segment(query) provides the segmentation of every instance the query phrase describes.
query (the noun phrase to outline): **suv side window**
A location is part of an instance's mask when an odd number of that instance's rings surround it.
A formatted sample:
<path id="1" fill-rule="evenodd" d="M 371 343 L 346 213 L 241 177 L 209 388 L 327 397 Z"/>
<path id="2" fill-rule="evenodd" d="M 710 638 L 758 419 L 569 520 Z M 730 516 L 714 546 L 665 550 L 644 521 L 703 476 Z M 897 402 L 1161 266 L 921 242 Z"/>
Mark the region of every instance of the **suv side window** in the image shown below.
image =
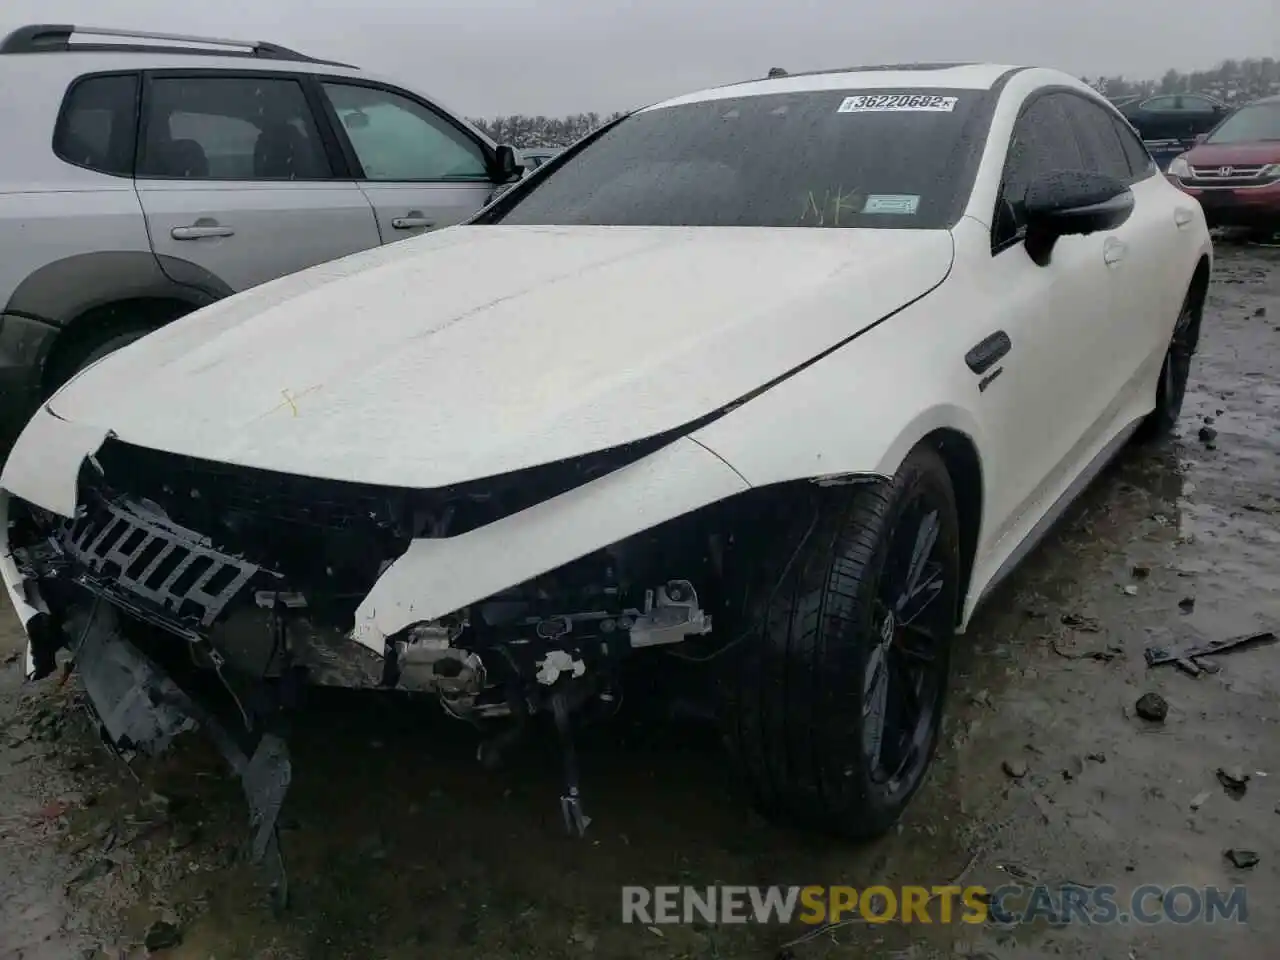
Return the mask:
<path id="1" fill-rule="evenodd" d="M 219 180 L 312 180 L 332 177 L 332 169 L 302 87 L 297 80 L 274 77 L 154 77 L 147 88 L 142 149 L 137 170 L 140 177 Z"/>
<path id="2" fill-rule="evenodd" d="M 1141 139 L 1124 119 L 1112 114 L 1111 119 L 1128 161 L 1133 182 L 1145 180 L 1158 172 L 1158 167 Z"/>
<path id="3" fill-rule="evenodd" d="M 1064 95 L 1049 94 L 1037 97 L 1023 111 L 1016 122 L 1005 163 L 992 229 L 992 250 L 997 252 L 1021 239 L 1025 226 L 1024 206 L 1027 189 L 1035 179 L 1056 171 L 1087 169 L 1061 104 Z"/>
<path id="4" fill-rule="evenodd" d="M 1132 180 L 1132 173 L 1130 164 L 1110 116 L 1106 111 L 1087 100 L 1082 96 L 1071 95 L 1063 98 L 1063 105 L 1067 111 L 1085 163 L 1085 169 L 1108 175 L 1126 184 Z"/>
<path id="5" fill-rule="evenodd" d="M 371 181 L 486 181 L 490 179 L 484 154 L 479 144 L 447 120 L 416 101 L 386 89 L 360 85 L 325 81 L 322 85 L 364 173 L 364 179 Z"/>
<path id="6" fill-rule="evenodd" d="M 73 84 L 67 95 L 54 132 L 53 147 L 55 154 L 66 162 L 103 173 L 130 177 L 133 172 L 136 132 L 138 77 L 135 73 L 86 77 Z"/>

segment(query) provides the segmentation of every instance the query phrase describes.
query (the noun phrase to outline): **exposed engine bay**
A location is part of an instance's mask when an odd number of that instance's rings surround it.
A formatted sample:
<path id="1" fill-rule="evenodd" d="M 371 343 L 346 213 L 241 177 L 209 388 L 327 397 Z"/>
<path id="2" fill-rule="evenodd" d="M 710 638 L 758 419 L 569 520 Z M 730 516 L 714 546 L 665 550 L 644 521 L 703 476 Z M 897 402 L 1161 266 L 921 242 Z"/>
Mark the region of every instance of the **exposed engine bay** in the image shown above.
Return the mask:
<path id="1" fill-rule="evenodd" d="M 108 733 L 118 746 L 156 752 L 193 720 L 214 732 L 249 794 L 256 857 L 278 856 L 274 823 L 288 780 L 287 719 L 308 683 L 403 691 L 436 696 L 447 713 L 484 731 L 478 759 L 492 764 L 537 715 L 551 719 L 563 749 L 565 790 L 559 801 L 567 829 L 576 836 L 586 831 L 572 738 L 573 720 L 583 711 L 606 711 L 620 700 L 623 664 L 632 656 L 693 641 L 697 659 L 726 645 L 712 635 L 711 609 L 726 608 L 727 557 L 746 518 L 757 529 L 766 503 L 747 494 L 677 518 L 428 622 L 417 622 L 388 638 L 381 655 L 350 639 L 356 609 L 378 579 L 414 539 L 453 537 L 581 484 L 618 463 L 598 456 L 441 491 L 410 491 L 279 474 L 153 451 L 110 438 L 81 465 L 77 516 L 69 519 L 30 504 L 11 501 L 9 542 L 24 581 L 37 585 L 46 614 L 28 627 L 35 678 L 53 673 L 57 649 L 68 648 Z M 175 660 L 197 679 L 201 694 L 182 694 L 173 683 Z M 273 882 L 284 890 L 282 864 Z M 628 450 L 627 461 L 648 451 Z"/>

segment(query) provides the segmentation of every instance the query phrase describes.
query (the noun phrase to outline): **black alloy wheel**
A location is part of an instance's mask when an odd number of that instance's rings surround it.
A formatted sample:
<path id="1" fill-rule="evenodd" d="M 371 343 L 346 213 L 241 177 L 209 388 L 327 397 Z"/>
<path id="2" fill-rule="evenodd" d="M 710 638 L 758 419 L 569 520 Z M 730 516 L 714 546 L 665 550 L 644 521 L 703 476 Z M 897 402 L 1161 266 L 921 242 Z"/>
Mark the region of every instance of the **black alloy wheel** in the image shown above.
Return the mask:
<path id="1" fill-rule="evenodd" d="M 819 831 L 856 839 L 881 835 L 895 824 L 926 777 L 936 747 L 947 686 L 951 645 L 961 599 L 959 522 L 947 467 L 934 448 L 922 445 L 911 451 L 892 480 L 816 489 L 811 510 L 798 503 L 757 564 L 751 586 L 745 590 L 733 635 L 742 637 L 720 681 L 722 722 L 726 743 L 758 807 L 771 817 Z"/>

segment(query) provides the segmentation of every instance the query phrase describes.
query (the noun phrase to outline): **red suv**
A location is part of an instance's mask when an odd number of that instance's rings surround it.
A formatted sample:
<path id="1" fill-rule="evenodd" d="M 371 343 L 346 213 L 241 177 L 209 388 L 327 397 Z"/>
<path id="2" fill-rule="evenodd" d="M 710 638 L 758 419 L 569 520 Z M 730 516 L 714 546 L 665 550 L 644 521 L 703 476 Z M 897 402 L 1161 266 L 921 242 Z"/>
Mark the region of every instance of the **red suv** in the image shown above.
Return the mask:
<path id="1" fill-rule="evenodd" d="M 1199 199 L 1209 226 L 1235 226 L 1253 228 L 1269 233 L 1280 231 L 1280 95 L 1246 104 L 1231 114 L 1192 149 L 1173 160 L 1165 172 L 1170 180 L 1186 193 Z"/>

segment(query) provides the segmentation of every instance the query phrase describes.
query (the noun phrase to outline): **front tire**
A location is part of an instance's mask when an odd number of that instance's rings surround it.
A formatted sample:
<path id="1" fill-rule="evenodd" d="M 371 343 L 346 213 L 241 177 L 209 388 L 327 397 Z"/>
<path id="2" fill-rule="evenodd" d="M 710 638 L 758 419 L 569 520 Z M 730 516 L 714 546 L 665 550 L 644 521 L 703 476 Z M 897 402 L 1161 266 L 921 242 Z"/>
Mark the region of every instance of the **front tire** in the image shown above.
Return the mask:
<path id="1" fill-rule="evenodd" d="M 958 616 L 960 560 L 957 509 L 948 471 L 935 450 L 920 446 L 910 453 L 891 482 L 816 489 L 813 510 L 796 509 L 792 528 L 775 538 L 773 556 L 742 607 L 740 629 L 746 632 L 723 685 L 722 713 L 727 744 L 760 809 L 768 816 L 826 833 L 861 840 L 881 835 L 896 823 L 923 781 L 935 750 L 948 680 L 950 644 Z"/>

